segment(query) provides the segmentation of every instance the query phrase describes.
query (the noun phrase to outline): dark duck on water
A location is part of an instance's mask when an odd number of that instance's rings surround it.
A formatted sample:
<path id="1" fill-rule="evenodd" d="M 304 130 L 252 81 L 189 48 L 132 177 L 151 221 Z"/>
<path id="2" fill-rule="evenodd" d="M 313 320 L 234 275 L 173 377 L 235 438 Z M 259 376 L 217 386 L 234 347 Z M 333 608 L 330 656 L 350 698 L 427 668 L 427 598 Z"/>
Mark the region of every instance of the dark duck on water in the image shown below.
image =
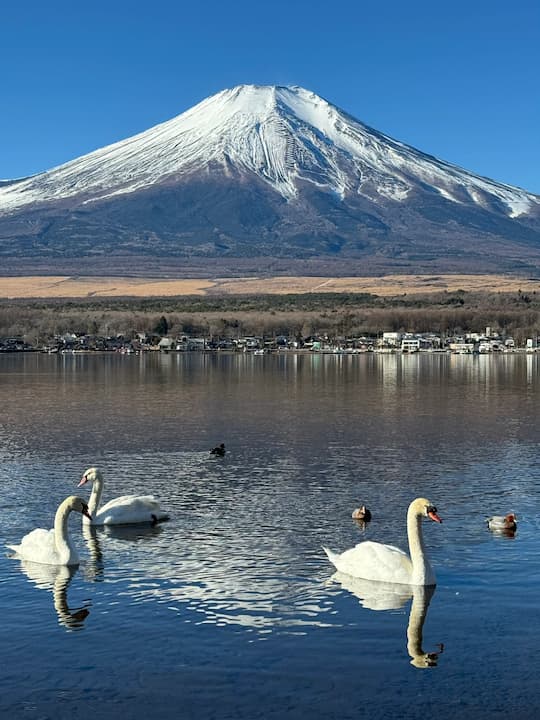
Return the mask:
<path id="1" fill-rule="evenodd" d="M 226 444 L 222 443 L 218 446 L 217 446 L 210 450 L 210 454 L 213 455 L 220 456 L 224 456 L 226 452 L 225 445 Z"/>

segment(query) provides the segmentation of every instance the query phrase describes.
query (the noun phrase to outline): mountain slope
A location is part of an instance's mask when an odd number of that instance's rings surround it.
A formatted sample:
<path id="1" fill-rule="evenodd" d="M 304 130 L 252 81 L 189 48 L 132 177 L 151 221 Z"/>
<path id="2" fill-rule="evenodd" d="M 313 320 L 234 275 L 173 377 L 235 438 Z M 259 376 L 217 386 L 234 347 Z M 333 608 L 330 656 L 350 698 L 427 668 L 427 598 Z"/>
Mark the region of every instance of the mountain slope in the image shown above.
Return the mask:
<path id="1" fill-rule="evenodd" d="M 89 154 L 34 177 L 0 184 L 0 254 L 14 258 L 119 257 L 184 258 L 224 258 L 259 258 L 261 268 L 274 258 L 306 259 L 324 263 L 325 259 L 351 258 L 355 267 L 381 270 L 401 265 L 434 269 L 474 264 L 476 270 L 533 269 L 540 266 L 540 198 L 523 190 L 486 179 L 425 154 L 365 126 L 316 95 L 301 88 L 242 86 L 216 94 L 179 116 L 138 135 Z"/>

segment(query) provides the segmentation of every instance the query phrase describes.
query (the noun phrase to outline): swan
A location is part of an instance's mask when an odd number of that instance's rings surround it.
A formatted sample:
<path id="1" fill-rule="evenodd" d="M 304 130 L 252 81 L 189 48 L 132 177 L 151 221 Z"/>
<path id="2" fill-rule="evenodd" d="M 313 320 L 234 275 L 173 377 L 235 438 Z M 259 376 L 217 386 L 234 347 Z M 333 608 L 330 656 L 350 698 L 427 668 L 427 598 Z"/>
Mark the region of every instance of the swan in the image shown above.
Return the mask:
<path id="1" fill-rule="evenodd" d="M 493 516 L 487 519 L 488 528 L 493 531 L 515 531 L 517 528 L 517 518 L 514 513 L 510 513 L 503 516 Z"/>
<path id="2" fill-rule="evenodd" d="M 99 469 L 92 467 L 85 471 L 78 485 L 79 488 L 88 482 L 92 482 L 92 490 L 88 504 L 91 520 L 83 519 L 83 523 L 95 525 L 114 525 L 148 523 L 153 524 L 168 519 L 169 515 L 160 509 L 159 502 L 154 496 L 150 495 L 143 496 L 129 495 L 120 496 L 99 507 L 103 486 L 103 475 Z"/>
<path id="3" fill-rule="evenodd" d="M 426 517 L 439 523 L 443 522 L 438 515 L 436 507 L 426 498 L 417 498 L 410 503 L 407 514 L 407 531 L 411 558 L 401 550 L 393 546 L 369 541 L 363 542 L 340 554 L 323 547 L 329 559 L 338 571 L 352 576 L 381 582 L 425 586 L 436 585 L 435 575 L 428 561 L 423 540 L 421 525 L 422 519 Z"/>
<path id="4" fill-rule="evenodd" d="M 59 506 L 55 514 L 54 529 L 48 530 L 38 528 L 23 537 L 19 545 L 8 545 L 7 547 L 15 552 L 23 560 L 50 565 L 63 565 L 70 566 L 79 564 L 79 556 L 68 531 L 68 518 L 72 511 L 80 512 L 84 516 L 91 519 L 86 501 L 77 496 L 69 496 Z"/>
<path id="5" fill-rule="evenodd" d="M 364 505 L 354 510 L 352 514 L 352 518 L 356 520 L 360 520 L 366 522 L 370 522 L 372 518 L 372 515 L 369 509 Z"/>

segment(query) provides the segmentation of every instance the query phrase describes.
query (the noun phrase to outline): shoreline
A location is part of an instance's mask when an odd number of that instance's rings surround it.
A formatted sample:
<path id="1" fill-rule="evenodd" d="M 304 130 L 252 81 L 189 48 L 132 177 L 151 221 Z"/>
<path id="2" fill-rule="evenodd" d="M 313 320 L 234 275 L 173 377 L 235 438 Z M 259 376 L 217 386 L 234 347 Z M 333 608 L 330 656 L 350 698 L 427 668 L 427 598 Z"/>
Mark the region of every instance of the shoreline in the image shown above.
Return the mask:
<path id="1" fill-rule="evenodd" d="M 42 350 L 36 349 L 0 351 L 0 356 L 17 355 L 72 355 L 85 356 L 108 355 L 136 356 L 147 355 L 224 355 L 259 356 L 305 355 L 314 356 L 362 356 L 377 355 L 422 356 L 442 355 L 481 356 L 497 356 L 506 357 L 516 355 L 534 355 L 540 352 L 540 348 L 534 349 L 519 347 L 511 350 L 501 351 L 458 351 L 447 349 L 435 349 L 411 351 L 396 349 L 375 349 L 371 350 L 357 349 L 328 349 L 316 350 L 299 348 L 293 349 L 266 350 L 262 352 L 253 351 L 212 349 L 196 350 L 179 350 L 173 349 L 163 350 L 159 348 L 132 351 L 112 350 L 73 350 L 69 349 L 55 350 Z"/>

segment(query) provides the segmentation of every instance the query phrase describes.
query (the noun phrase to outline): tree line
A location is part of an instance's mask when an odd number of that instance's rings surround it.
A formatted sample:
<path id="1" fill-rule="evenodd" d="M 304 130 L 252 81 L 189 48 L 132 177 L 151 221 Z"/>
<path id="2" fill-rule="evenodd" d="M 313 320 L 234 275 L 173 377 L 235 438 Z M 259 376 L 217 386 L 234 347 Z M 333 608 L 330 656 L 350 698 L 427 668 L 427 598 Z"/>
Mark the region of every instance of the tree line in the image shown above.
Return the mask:
<path id="1" fill-rule="evenodd" d="M 534 293 L 473 293 L 459 292 L 428 295 L 405 295 L 386 297 L 361 293 L 319 293 L 214 297 L 61 299 L 41 300 L 0 300 L 0 336 L 19 336 L 35 345 L 54 337 L 68 333 L 108 336 L 121 334 L 128 337 L 139 332 L 155 332 L 177 336 L 184 334 L 211 337 L 234 338 L 249 335 L 286 335 L 290 337 L 325 334 L 329 337 L 375 335 L 386 331 L 409 332 L 432 332 L 448 336 L 460 335 L 469 332 L 483 332 L 486 326 L 503 335 L 513 337 L 517 344 L 524 344 L 526 338 L 540 336 L 540 298 Z"/>

